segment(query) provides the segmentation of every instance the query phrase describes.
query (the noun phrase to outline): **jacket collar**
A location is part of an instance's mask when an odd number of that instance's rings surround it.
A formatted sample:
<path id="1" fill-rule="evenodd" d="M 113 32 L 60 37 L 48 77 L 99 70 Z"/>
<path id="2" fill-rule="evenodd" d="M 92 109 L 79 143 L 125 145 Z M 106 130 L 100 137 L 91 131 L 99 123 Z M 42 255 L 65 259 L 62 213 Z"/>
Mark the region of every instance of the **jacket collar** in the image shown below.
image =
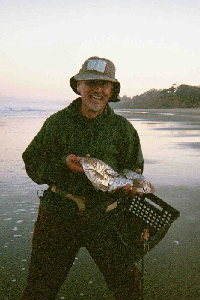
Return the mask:
<path id="1" fill-rule="evenodd" d="M 94 119 L 89 119 L 83 116 L 81 112 L 81 97 L 80 97 L 76 99 L 67 107 L 67 111 L 72 117 L 77 119 L 77 121 L 82 121 L 90 123 L 99 123 L 104 122 L 106 118 L 111 117 L 114 113 L 113 109 L 107 104 L 102 114 L 97 117 Z"/>

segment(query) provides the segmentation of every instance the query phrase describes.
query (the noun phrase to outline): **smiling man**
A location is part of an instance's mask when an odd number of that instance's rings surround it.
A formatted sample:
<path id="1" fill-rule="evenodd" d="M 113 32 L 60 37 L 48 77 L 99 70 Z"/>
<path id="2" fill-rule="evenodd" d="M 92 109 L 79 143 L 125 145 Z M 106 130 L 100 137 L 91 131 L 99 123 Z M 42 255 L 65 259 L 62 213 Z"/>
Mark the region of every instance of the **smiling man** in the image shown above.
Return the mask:
<path id="1" fill-rule="evenodd" d="M 115 213 L 115 207 L 107 212 L 112 203 L 116 201 L 115 195 L 95 190 L 85 175 L 80 162 L 80 157 L 88 155 L 102 160 L 118 172 L 124 169 L 129 169 L 134 171 L 143 169 L 143 158 L 138 135 L 131 123 L 121 116 L 114 113 L 109 105 L 109 101 L 119 101 L 120 84 L 115 77 L 115 66 L 109 59 L 92 57 L 87 59 L 78 73 L 70 79 L 70 85 L 74 92 L 80 96 L 67 107 L 48 118 L 39 132 L 24 152 L 23 157 L 27 173 L 32 180 L 39 184 L 47 184 L 48 188 L 40 198 L 40 203 L 38 216 L 34 229 L 31 260 L 26 288 L 22 300 L 52 300 L 56 298 L 60 288 L 67 276 L 78 252 L 81 247 L 85 247 L 89 252 L 102 273 L 109 288 L 114 294 L 117 300 L 127 300 L 140 299 L 140 275 L 133 258 L 126 246 L 109 225 Z M 136 191 L 127 186 L 124 190 L 134 196 Z"/>
<path id="2" fill-rule="evenodd" d="M 77 94 L 81 95 L 82 103 L 82 107 L 81 105 L 83 116 L 85 113 L 87 118 L 94 118 L 102 113 L 108 101 L 119 101 L 118 96 L 120 89 L 120 84 L 115 78 L 115 67 L 113 63 L 105 58 L 101 59 L 97 57 L 91 57 L 84 63 L 78 74 L 70 79 L 70 84 L 72 88 Z M 90 114 L 93 110 L 94 114 Z"/>
<path id="3" fill-rule="evenodd" d="M 112 94 L 113 83 L 109 81 L 101 80 L 89 80 L 85 81 L 78 81 L 77 87 L 77 91 L 80 93 L 82 100 L 81 110 L 83 115 L 89 118 L 94 118 L 101 114 L 102 113 Z"/>

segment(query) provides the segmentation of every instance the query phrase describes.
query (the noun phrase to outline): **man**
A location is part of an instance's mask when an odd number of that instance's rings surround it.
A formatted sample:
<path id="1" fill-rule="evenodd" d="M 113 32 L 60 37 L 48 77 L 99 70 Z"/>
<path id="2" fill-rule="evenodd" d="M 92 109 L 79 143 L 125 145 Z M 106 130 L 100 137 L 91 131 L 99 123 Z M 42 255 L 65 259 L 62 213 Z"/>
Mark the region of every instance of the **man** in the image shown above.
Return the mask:
<path id="1" fill-rule="evenodd" d="M 120 84 L 115 77 L 115 66 L 109 59 L 93 57 L 87 59 L 78 73 L 70 79 L 71 88 L 82 97 L 75 100 L 66 108 L 49 117 L 37 135 L 30 144 L 23 154 L 27 173 L 33 181 L 39 184 L 47 184 L 49 187 L 41 198 L 38 217 L 34 230 L 31 260 L 28 278 L 28 282 L 22 300 L 54 300 L 67 275 L 80 248 L 85 246 L 102 273 L 109 288 L 118 300 L 140 299 L 140 278 L 139 273 L 128 250 L 108 224 L 112 211 L 112 204 L 117 200 L 112 194 L 95 190 L 85 175 L 80 162 L 80 157 L 88 155 L 102 160 L 118 171 L 126 168 L 139 171 L 143 169 L 143 159 L 138 134 L 131 124 L 124 118 L 114 113 L 108 104 L 109 101 L 117 101 L 120 90 Z M 125 186 L 125 192 L 135 195 L 135 189 L 130 189 L 130 186 Z"/>

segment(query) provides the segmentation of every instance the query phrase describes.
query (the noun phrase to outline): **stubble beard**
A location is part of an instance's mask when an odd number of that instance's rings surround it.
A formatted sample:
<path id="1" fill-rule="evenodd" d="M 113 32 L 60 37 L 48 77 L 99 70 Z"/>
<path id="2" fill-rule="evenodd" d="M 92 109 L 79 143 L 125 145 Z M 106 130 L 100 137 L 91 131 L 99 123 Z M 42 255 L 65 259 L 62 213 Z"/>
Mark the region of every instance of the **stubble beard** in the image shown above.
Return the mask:
<path id="1" fill-rule="evenodd" d="M 98 112 L 102 110 L 102 105 L 95 106 L 95 107 L 91 105 L 88 105 L 88 110 L 92 112 Z"/>
<path id="2" fill-rule="evenodd" d="M 92 104 L 90 101 L 87 106 L 89 111 L 94 112 L 98 112 L 102 110 L 104 105 L 102 105 L 104 104 L 100 102 L 97 104 Z"/>

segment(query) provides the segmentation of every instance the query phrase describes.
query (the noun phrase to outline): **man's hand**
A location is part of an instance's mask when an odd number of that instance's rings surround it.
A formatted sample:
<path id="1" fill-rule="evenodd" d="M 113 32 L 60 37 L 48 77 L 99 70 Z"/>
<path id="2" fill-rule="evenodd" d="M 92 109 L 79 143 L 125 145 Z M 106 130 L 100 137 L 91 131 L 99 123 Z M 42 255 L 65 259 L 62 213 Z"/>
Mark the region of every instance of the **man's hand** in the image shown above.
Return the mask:
<path id="1" fill-rule="evenodd" d="M 66 159 L 66 163 L 67 167 L 73 171 L 73 172 L 77 173 L 82 172 L 80 173 L 84 173 L 84 171 L 81 165 L 80 161 L 80 157 L 73 154 L 71 154 L 67 156 Z"/>
<path id="2" fill-rule="evenodd" d="M 128 195 L 128 194 L 133 198 L 134 198 L 137 192 L 136 189 L 136 187 L 133 187 L 129 184 L 124 185 L 126 186 L 121 187 L 117 187 L 116 191 L 117 189 L 117 191 L 121 191 L 125 194 Z"/>
<path id="3" fill-rule="evenodd" d="M 80 162 L 80 157 L 73 154 L 71 154 L 66 157 L 66 164 L 70 170 L 71 169 L 73 172 L 77 173 L 82 172 L 80 173 L 84 173 L 84 171 Z M 90 154 L 86 154 L 86 157 L 90 157 Z"/>
<path id="4" fill-rule="evenodd" d="M 127 196 L 129 194 L 133 199 L 135 197 L 137 192 L 136 187 L 131 187 L 131 185 L 130 184 L 126 184 L 125 188 L 124 186 L 124 191 Z"/>
<path id="5" fill-rule="evenodd" d="M 119 189 L 123 190 L 126 195 L 128 195 L 128 194 L 133 198 L 135 197 L 137 193 L 137 188 L 135 187 L 133 187 L 129 184 L 125 184 L 127 185 L 122 188 L 120 187 L 117 188 L 118 191 Z M 141 174 L 142 170 L 141 172 L 141 169 L 136 169 L 135 172 Z M 144 194 L 142 193 L 138 193 L 139 196 L 141 196 Z"/>

